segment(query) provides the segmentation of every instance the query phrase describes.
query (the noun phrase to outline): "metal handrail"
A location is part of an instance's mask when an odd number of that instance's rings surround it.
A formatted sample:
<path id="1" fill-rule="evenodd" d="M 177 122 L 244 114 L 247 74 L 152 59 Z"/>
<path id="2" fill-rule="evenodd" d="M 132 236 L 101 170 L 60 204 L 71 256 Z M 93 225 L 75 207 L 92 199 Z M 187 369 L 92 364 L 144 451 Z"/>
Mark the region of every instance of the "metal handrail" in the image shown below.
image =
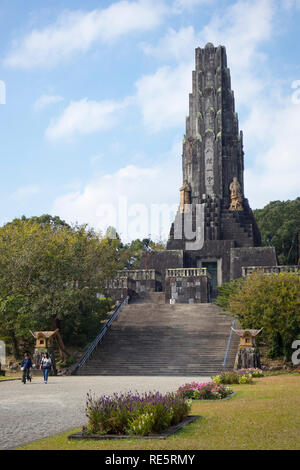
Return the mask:
<path id="1" fill-rule="evenodd" d="M 222 367 L 225 369 L 228 356 L 229 351 L 231 344 L 232 337 L 233 331 L 234 326 L 235 328 L 236 318 L 234 318 L 232 322 L 232 324 L 228 340 L 226 350 Z"/>
<path id="2" fill-rule="evenodd" d="M 114 322 L 125 305 L 127 305 L 129 300 L 129 296 L 127 296 L 122 302 L 115 310 L 115 311 L 111 317 L 106 323 L 100 332 L 95 339 L 91 344 L 88 349 L 82 357 L 78 363 L 76 370 L 77 370 L 83 366 L 87 360 L 88 360 L 95 349 L 99 344 L 107 332 L 112 323 Z"/>

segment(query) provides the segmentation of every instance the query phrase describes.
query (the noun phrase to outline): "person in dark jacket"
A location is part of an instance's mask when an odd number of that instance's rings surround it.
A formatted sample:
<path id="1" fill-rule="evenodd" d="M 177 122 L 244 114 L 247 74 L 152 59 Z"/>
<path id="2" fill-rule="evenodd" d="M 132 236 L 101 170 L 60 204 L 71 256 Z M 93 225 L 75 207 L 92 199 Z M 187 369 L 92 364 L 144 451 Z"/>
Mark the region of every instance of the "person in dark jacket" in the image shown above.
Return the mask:
<path id="1" fill-rule="evenodd" d="M 22 380 L 23 384 L 26 384 L 26 380 L 28 380 L 31 382 L 30 370 L 32 369 L 32 362 L 30 357 L 28 353 L 27 352 L 24 354 L 24 358 L 21 365 L 21 369 L 23 372 L 22 376 Z"/>

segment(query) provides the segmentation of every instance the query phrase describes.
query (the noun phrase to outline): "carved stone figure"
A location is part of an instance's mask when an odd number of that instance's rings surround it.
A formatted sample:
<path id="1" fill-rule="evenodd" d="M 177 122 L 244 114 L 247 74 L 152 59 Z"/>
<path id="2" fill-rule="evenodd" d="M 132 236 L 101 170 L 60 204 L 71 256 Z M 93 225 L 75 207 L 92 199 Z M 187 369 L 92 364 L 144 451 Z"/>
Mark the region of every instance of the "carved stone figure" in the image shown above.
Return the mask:
<path id="1" fill-rule="evenodd" d="M 180 212 L 183 213 L 185 208 L 185 205 L 188 204 L 188 205 L 191 204 L 191 189 L 189 184 L 186 179 L 185 181 L 184 179 L 183 185 L 180 189 Z"/>
<path id="2" fill-rule="evenodd" d="M 243 210 L 242 202 L 243 200 L 242 192 L 241 187 L 237 179 L 237 177 L 234 177 L 232 182 L 230 185 L 230 191 L 231 203 L 229 209 L 230 210 L 235 211 L 239 211 Z"/>

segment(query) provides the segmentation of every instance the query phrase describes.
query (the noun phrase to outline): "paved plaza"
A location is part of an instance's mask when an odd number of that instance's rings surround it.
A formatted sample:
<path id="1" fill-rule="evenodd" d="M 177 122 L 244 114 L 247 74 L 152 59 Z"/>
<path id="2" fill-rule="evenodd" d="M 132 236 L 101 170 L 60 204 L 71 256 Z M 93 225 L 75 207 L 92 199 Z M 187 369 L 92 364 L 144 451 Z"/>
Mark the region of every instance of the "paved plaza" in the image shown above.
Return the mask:
<path id="1" fill-rule="evenodd" d="M 174 391 L 185 382 L 195 380 L 195 377 L 165 377 L 95 376 L 73 376 L 69 377 L 50 377 L 47 386 L 43 382 L 42 377 L 34 377 L 32 383 L 22 384 L 20 380 L 0 382 L 0 449 L 9 449 L 86 424 L 85 405 L 86 394 L 90 389 L 95 395 L 110 394 L 115 392 L 136 391 L 156 391 L 165 392 Z M 210 377 L 196 377 L 200 381 L 210 381 Z"/>

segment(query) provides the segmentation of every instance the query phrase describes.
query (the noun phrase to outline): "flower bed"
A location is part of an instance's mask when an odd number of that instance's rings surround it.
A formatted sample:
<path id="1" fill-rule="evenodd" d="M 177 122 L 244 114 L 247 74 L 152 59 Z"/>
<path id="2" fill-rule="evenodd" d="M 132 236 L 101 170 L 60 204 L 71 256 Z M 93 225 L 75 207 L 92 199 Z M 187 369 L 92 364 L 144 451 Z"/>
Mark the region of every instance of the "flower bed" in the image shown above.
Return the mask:
<path id="1" fill-rule="evenodd" d="M 187 383 L 182 386 L 177 390 L 177 394 L 184 398 L 202 400 L 216 400 L 225 398 L 233 393 L 232 389 L 222 384 L 218 384 L 214 382 L 202 383 L 194 382 L 190 382 L 192 383 Z"/>
<path id="2" fill-rule="evenodd" d="M 250 368 L 246 369 L 239 369 L 238 372 L 240 374 L 251 374 L 253 378 L 263 377 L 264 375 L 262 370 L 258 368 Z"/>
<path id="3" fill-rule="evenodd" d="M 252 373 L 248 372 L 248 368 L 247 370 L 233 371 L 228 371 L 222 372 L 216 376 L 212 377 L 212 380 L 218 384 L 249 384 L 253 382 L 253 377 Z"/>
<path id="4" fill-rule="evenodd" d="M 82 429 L 82 436 L 97 435 L 132 435 L 145 436 L 162 432 L 171 426 L 177 425 L 187 417 L 190 409 L 190 404 L 180 395 L 171 393 L 163 395 L 158 392 L 154 393 L 151 392 L 142 394 L 129 392 L 125 394 L 114 394 L 111 396 L 102 396 L 96 399 L 87 393 L 86 410 L 86 415 L 88 419 L 87 426 Z"/>

